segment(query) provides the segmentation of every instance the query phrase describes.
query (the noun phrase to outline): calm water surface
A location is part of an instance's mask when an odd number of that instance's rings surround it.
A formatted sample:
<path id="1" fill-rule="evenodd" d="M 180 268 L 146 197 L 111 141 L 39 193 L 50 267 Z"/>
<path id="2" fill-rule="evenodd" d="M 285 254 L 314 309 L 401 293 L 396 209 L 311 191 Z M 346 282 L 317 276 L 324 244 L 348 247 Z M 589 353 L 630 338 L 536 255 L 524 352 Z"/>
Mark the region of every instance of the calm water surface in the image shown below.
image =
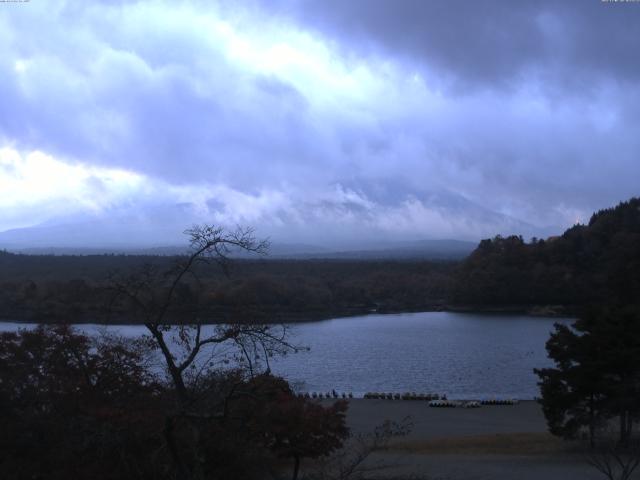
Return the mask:
<path id="1" fill-rule="evenodd" d="M 524 399 L 539 395 L 533 368 L 551 365 L 544 347 L 554 322 L 569 324 L 573 320 L 507 315 L 468 314 L 446 312 L 425 312 L 425 313 L 373 315 L 328 320 L 289 326 L 293 343 L 310 347 L 310 350 L 273 360 L 271 366 L 274 373 L 284 376 L 299 390 L 325 392 L 332 390 L 350 392 L 359 396 L 368 391 L 401 392 L 406 391 L 444 393 L 450 398 L 514 397 Z M 115 326 L 108 328 L 127 336 L 140 335 L 146 331 L 140 326 Z M 15 330 L 20 324 L 0 323 L 0 330 Z M 100 327 L 84 324 L 83 329 L 90 331 Z"/>

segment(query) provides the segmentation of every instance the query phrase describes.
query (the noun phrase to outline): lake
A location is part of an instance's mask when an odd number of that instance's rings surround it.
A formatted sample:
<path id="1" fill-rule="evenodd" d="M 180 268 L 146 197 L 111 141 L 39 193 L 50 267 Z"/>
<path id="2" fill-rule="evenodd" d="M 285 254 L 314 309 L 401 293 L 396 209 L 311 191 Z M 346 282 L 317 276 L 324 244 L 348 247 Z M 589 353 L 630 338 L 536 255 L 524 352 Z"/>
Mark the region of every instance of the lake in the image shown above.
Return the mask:
<path id="1" fill-rule="evenodd" d="M 291 339 L 295 344 L 309 346 L 310 350 L 272 360 L 272 371 L 287 378 L 298 391 L 325 392 L 334 389 L 339 392 L 352 392 L 358 397 L 368 391 L 434 393 L 445 394 L 450 398 L 477 398 L 506 397 L 529 399 L 539 395 L 533 369 L 551 365 L 544 347 L 555 322 L 570 324 L 573 319 L 554 319 L 526 316 L 459 313 L 447 312 L 425 312 L 405 314 L 375 314 L 290 325 Z M 114 326 L 108 328 L 127 336 L 141 335 L 146 330 L 141 326 Z M 25 325 L 6 322 L 0 324 L 0 330 L 13 330 Z M 100 328 L 95 325 L 82 325 L 82 329 L 89 331 Z"/>

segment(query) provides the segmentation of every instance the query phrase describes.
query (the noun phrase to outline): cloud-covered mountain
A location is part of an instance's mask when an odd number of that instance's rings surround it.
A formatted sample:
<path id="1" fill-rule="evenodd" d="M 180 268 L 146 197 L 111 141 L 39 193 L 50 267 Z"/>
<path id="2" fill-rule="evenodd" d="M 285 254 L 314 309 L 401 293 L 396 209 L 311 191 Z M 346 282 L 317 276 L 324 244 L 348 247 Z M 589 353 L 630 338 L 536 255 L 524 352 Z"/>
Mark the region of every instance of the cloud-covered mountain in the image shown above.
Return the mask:
<path id="1" fill-rule="evenodd" d="M 0 105 L 0 231 L 49 224 L 49 241 L 144 241 L 149 237 L 168 239 L 194 221 L 252 225 L 269 236 L 311 244 L 366 242 L 366 238 L 479 238 L 501 233 L 543 234 L 547 225 L 558 225 L 556 232 L 588 217 L 590 212 L 638 194 L 640 135 L 640 70 L 634 55 L 640 47 L 640 9 L 632 2 L 466 2 L 297 0 L 218 2 L 70 2 L 54 0 L 0 9 L 0 79 L 4 93 Z M 70 229 L 65 240 L 63 222 L 89 225 Z"/>
<path id="2" fill-rule="evenodd" d="M 57 247 L 124 249 L 161 247 L 186 244 L 187 239 L 182 232 L 193 224 L 212 223 L 232 228 L 236 225 L 251 225 L 259 237 L 269 237 L 277 245 L 303 244 L 314 248 L 299 253 L 316 253 L 313 249 L 319 248 L 320 252 L 348 250 L 410 249 L 411 243 L 426 240 L 451 239 L 475 241 L 500 234 L 519 234 L 525 237 L 545 236 L 558 230 L 542 229 L 502 214 L 488 210 L 456 194 L 442 193 L 397 192 L 394 185 L 377 185 L 369 182 L 365 188 L 354 184 L 349 188 L 338 184 L 314 198 L 309 194 L 299 197 L 281 194 L 275 203 L 242 213 L 243 206 L 234 204 L 232 199 L 221 196 L 205 199 L 204 203 L 158 203 L 152 207 L 133 211 L 129 208 L 112 209 L 106 213 L 84 214 L 53 219 L 36 226 L 0 232 L 0 248 L 25 249 Z"/>

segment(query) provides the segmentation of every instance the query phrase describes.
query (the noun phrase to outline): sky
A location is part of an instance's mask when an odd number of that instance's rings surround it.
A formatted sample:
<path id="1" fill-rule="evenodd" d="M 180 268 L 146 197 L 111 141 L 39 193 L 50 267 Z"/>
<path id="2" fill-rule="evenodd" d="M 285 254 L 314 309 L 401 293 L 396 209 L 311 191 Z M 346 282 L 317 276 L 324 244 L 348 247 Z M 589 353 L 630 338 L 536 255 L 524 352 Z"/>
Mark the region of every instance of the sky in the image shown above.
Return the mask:
<path id="1" fill-rule="evenodd" d="M 588 220 L 592 212 L 640 194 L 640 2 L 587 0 L 565 1 L 288 0 L 73 2 L 0 2 L 0 233 L 0 244 L 14 229 L 25 229 L 20 241 L 72 243 L 74 237 L 86 242 L 176 243 L 191 224 L 255 227 L 257 234 L 280 242 L 337 245 L 407 240 L 452 238 L 474 240 L 500 234 L 549 235 Z M 84 234 L 47 238 L 47 228 Z"/>

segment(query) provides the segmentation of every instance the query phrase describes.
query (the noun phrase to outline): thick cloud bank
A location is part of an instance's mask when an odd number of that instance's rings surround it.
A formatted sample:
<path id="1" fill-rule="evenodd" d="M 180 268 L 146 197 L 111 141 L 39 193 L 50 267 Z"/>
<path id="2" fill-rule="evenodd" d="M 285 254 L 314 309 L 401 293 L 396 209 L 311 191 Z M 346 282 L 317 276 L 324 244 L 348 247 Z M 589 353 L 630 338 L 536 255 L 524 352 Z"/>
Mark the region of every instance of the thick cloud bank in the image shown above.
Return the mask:
<path id="1" fill-rule="evenodd" d="M 294 0 L 287 2 L 60 2 L 7 4 L 0 7 L 0 80 L 4 90 L 0 110 L 0 231 L 42 224 L 72 223 L 82 219 L 123 226 L 140 225 L 171 241 L 168 231 L 201 221 L 254 225 L 259 232 L 292 241 L 335 243 L 381 238 L 478 238 L 500 233 L 544 234 L 587 219 L 589 212 L 638 194 L 640 132 L 640 67 L 634 56 L 640 46 L 640 4 L 605 2 L 518 2 L 328 1 Z"/>

